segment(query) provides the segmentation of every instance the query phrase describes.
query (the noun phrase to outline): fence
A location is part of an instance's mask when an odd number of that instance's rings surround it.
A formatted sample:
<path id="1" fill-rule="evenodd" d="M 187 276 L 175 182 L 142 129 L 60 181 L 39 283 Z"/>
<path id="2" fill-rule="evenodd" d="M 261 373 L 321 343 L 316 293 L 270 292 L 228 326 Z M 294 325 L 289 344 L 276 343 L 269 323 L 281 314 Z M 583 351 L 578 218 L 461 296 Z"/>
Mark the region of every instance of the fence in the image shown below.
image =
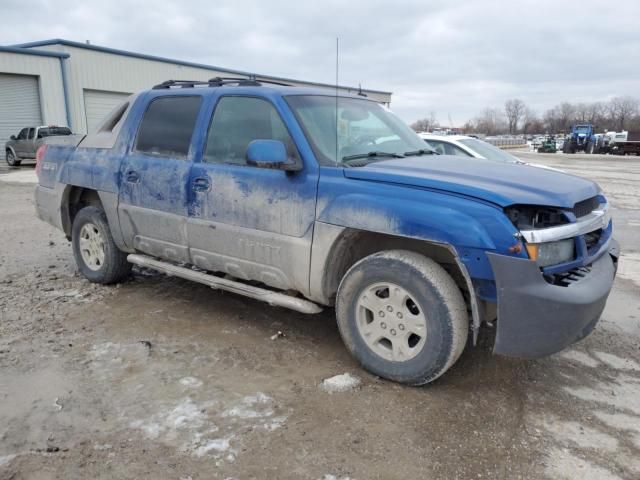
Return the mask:
<path id="1" fill-rule="evenodd" d="M 510 148 L 524 146 L 526 145 L 526 140 L 522 138 L 509 138 L 491 137 L 487 137 L 482 140 L 495 146 L 503 148 Z"/>

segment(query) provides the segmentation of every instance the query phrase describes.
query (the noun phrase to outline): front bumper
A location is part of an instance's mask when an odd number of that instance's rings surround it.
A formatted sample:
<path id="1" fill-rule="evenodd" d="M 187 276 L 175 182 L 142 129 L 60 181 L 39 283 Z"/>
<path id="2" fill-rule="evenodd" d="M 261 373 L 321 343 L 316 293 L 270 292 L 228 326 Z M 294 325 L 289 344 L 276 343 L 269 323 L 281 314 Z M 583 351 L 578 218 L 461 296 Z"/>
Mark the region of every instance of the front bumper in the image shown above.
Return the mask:
<path id="1" fill-rule="evenodd" d="M 550 355 L 589 335 L 598 321 L 603 310 L 614 281 L 619 253 L 618 243 L 611 238 L 608 250 L 591 264 L 589 273 L 566 286 L 552 285 L 545 280 L 541 271 L 535 263 L 529 260 L 491 253 L 487 253 L 493 270 L 497 290 L 498 310 L 497 330 L 494 353 L 523 358 L 537 358 Z"/>

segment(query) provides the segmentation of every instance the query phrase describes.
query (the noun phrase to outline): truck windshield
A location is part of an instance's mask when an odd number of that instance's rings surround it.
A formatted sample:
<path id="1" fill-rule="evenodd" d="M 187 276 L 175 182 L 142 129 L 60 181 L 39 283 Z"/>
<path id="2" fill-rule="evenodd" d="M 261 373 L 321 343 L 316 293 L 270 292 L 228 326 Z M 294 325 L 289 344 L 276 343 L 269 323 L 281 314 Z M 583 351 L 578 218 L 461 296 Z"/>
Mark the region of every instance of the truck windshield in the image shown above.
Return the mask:
<path id="1" fill-rule="evenodd" d="M 361 159 L 358 165 L 401 157 L 407 152 L 414 152 L 424 149 L 424 143 L 417 134 L 389 111 L 374 101 L 354 98 L 337 97 L 314 95 L 286 96 L 287 101 L 304 130 L 320 163 L 324 165 L 346 165 L 355 166 L 354 159 Z"/>
<path id="2" fill-rule="evenodd" d="M 66 127 L 48 127 L 44 128 L 39 128 L 38 135 L 43 138 L 45 137 L 54 136 L 71 135 L 72 133 L 70 129 Z"/>

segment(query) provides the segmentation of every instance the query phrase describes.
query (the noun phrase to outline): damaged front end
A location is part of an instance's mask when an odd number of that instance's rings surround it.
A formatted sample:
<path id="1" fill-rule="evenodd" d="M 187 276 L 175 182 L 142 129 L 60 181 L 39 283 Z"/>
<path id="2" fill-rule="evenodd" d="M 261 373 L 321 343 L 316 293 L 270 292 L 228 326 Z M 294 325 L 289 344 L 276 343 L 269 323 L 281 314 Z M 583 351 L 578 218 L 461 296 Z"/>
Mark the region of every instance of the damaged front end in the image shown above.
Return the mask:
<path id="1" fill-rule="evenodd" d="M 601 195 L 577 203 L 571 210 L 545 209 L 532 207 L 507 209 L 506 213 L 518 229 L 529 259 L 491 253 L 487 253 L 494 275 L 497 297 L 497 328 L 494 352 L 498 354 L 526 358 L 536 358 L 554 354 L 591 333 L 599 319 L 614 281 L 619 253 L 618 243 L 612 238 L 612 226 L 608 203 Z"/>

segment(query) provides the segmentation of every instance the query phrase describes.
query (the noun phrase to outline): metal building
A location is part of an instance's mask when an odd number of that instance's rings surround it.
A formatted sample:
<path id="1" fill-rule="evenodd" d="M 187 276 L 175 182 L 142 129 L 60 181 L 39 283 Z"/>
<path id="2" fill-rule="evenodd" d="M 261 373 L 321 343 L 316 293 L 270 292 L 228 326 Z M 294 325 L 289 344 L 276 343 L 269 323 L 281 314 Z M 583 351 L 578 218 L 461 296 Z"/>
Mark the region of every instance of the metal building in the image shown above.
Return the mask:
<path id="1" fill-rule="evenodd" d="M 334 85 L 276 77 L 148 55 L 59 39 L 53 39 L 0 48 L 0 147 L 23 127 L 31 125 L 50 125 L 69 126 L 74 133 L 86 133 L 92 130 L 108 112 L 130 94 L 148 88 L 167 79 L 207 80 L 215 76 L 254 77 L 258 79 L 272 80 L 302 86 L 326 87 L 335 91 Z M 391 92 L 362 89 L 369 98 L 388 105 L 391 100 Z M 341 92 L 356 93 L 359 88 L 339 86 Z M 0 154 L 4 156 L 4 147 Z"/>

